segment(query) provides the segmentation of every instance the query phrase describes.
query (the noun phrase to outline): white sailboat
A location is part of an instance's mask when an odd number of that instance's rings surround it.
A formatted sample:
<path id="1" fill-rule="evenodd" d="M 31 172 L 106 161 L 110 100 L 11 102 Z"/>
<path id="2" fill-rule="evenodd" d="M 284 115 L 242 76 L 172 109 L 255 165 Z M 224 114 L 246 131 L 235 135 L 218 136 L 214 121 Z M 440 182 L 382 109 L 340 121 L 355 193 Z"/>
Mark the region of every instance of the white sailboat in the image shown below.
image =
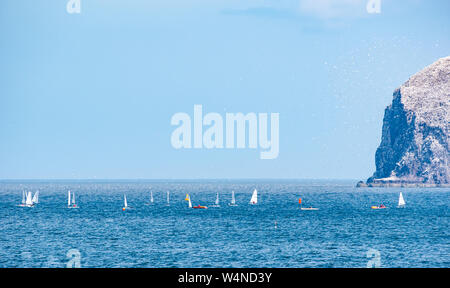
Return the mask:
<path id="1" fill-rule="evenodd" d="M 128 210 L 127 199 L 125 193 L 124 195 L 124 207 L 122 209 L 124 212 L 127 208 Z"/>
<path id="2" fill-rule="evenodd" d="M 151 205 L 155 202 L 154 201 L 152 190 L 150 192 L 150 202 L 149 203 L 145 203 L 145 205 Z"/>
<path id="3" fill-rule="evenodd" d="M 254 205 L 257 204 L 258 200 L 257 194 L 257 190 L 255 189 L 253 192 L 250 202 L 250 204 Z"/>
<path id="4" fill-rule="evenodd" d="M 217 191 L 216 197 L 215 204 L 210 207 L 220 207 L 219 194 Z"/>
<path id="5" fill-rule="evenodd" d="M 75 196 L 75 192 L 71 193 L 70 189 L 68 192 L 68 208 L 74 209 L 79 208 L 76 204 Z"/>
<path id="6" fill-rule="evenodd" d="M 28 193 L 27 191 L 25 203 L 25 207 L 32 207 L 34 206 L 32 198 L 32 193 L 29 191 Z"/>
<path id="7" fill-rule="evenodd" d="M 235 194 L 233 190 L 232 193 L 232 198 L 230 204 L 229 202 L 229 206 L 237 206 L 235 198 Z"/>
<path id="8" fill-rule="evenodd" d="M 32 199 L 33 204 L 38 204 L 39 202 L 39 191 L 36 191 Z"/>
<path id="9" fill-rule="evenodd" d="M 170 206 L 170 193 L 171 192 L 167 191 L 167 206 Z"/>
<path id="10" fill-rule="evenodd" d="M 403 195 L 401 191 L 399 197 L 398 207 L 401 208 L 405 207 L 406 203 L 403 197 Z"/>

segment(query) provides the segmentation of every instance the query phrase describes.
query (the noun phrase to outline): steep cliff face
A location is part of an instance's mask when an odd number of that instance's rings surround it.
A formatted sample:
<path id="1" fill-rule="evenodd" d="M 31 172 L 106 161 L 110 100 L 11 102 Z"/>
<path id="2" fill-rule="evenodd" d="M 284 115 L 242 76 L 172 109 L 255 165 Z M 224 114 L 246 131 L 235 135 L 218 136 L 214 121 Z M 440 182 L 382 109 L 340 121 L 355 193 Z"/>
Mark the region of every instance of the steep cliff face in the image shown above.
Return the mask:
<path id="1" fill-rule="evenodd" d="M 439 60 L 413 76 L 399 88 L 395 91 L 392 104 L 386 108 L 383 123 L 381 143 L 375 154 L 376 170 L 373 176 L 366 181 L 368 186 L 397 186 L 401 185 L 424 186 L 447 186 L 450 182 L 449 153 L 450 91 L 450 56 Z"/>

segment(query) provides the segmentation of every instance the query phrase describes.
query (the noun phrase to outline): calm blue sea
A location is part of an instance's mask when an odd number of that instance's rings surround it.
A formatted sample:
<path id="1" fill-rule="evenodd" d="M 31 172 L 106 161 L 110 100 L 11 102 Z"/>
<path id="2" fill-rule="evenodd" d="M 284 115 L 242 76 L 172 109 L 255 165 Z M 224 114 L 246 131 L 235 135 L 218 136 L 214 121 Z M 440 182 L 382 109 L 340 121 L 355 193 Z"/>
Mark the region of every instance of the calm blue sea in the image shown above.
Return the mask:
<path id="1" fill-rule="evenodd" d="M 129 182 L 125 181 L 111 182 L 46 182 L 0 182 L 0 267 L 65 267 L 69 264 L 84 267 L 366 267 L 368 262 L 385 267 L 450 267 L 450 238 L 449 223 L 450 189 L 354 188 L 355 181 L 253 181 Z M 34 208 L 17 207 L 21 200 L 23 189 L 40 191 L 40 203 Z M 216 191 L 220 193 L 221 207 L 204 210 L 189 209 L 184 198 L 188 192 L 194 205 L 212 205 L 216 197 Z M 75 192 L 80 209 L 67 209 L 67 189 Z M 254 206 L 248 204 L 254 187 L 259 190 L 259 204 Z M 320 211 L 300 211 L 298 201 L 301 196 L 305 207 L 319 207 Z M 403 209 L 396 208 L 400 190 L 408 205 Z M 232 190 L 236 192 L 237 207 L 228 206 Z M 383 210 L 371 210 L 370 206 L 382 203 L 390 208 Z M 132 209 L 123 212 L 123 194 L 127 195 L 128 204 Z M 149 206 L 151 189 L 156 202 Z M 166 191 L 170 191 L 170 207 L 166 202 Z"/>

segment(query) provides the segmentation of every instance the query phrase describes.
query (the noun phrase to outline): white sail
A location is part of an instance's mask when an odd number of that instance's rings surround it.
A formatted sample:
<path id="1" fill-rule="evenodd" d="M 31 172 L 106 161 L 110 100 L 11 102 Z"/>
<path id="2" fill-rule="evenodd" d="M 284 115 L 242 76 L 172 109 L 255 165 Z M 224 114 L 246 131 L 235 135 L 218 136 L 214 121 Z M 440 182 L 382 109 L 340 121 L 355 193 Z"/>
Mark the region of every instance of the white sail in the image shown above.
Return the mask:
<path id="1" fill-rule="evenodd" d="M 39 191 L 36 191 L 32 199 L 33 204 L 35 204 L 39 203 Z"/>
<path id="2" fill-rule="evenodd" d="M 70 207 L 71 201 L 71 193 L 69 189 L 68 194 L 68 207 Z"/>
<path id="3" fill-rule="evenodd" d="M 25 197 L 26 199 L 25 192 L 23 189 L 22 194 L 22 204 L 24 205 L 26 202 Z"/>
<path id="4" fill-rule="evenodd" d="M 235 205 L 236 203 L 234 191 L 232 191 L 232 194 L 231 205 Z"/>
<path id="5" fill-rule="evenodd" d="M 398 206 L 400 207 L 405 206 L 406 203 L 403 197 L 402 192 L 400 192 L 399 199 L 399 201 Z"/>
<path id="6" fill-rule="evenodd" d="M 151 190 L 150 197 L 150 202 L 153 203 L 154 201 L 153 194 Z"/>
<path id="7" fill-rule="evenodd" d="M 167 205 L 170 205 L 170 194 L 168 190 L 167 193 Z"/>
<path id="8" fill-rule="evenodd" d="M 75 204 L 76 203 L 75 198 L 75 194 L 73 191 L 72 196 L 72 201 L 71 199 L 72 202 L 70 203 Z"/>
<path id="9" fill-rule="evenodd" d="M 126 195 L 124 195 L 124 208 L 127 208 L 128 207 L 127 202 Z"/>
<path id="10" fill-rule="evenodd" d="M 216 206 L 219 206 L 219 202 L 220 204 L 219 199 L 219 193 L 217 192 L 215 203 Z"/>
<path id="11" fill-rule="evenodd" d="M 32 199 L 32 195 L 31 192 L 28 192 L 26 196 L 26 199 L 25 203 L 28 207 L 29 206 L 33 205 Z"/>
<path id="12" fill-rule="evenodd" d="M 253 192 L 250 202 L 250 204 L 257 204 L 257 192 L 256 188 Z"/>

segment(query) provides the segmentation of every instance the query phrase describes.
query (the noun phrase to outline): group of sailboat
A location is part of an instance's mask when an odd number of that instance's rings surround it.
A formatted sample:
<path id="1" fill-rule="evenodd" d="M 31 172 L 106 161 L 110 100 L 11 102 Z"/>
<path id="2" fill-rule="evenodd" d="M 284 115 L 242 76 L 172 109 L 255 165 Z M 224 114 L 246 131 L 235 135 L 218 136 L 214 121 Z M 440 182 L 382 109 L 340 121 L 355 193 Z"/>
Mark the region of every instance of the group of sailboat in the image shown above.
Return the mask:
<path id="1" fill-rule="evenodd" d="M 28 192 L 22 191 L 22 202 L 17 206 L 22 207 L 33 207 L 39 203 L 39 191 L 36 191 L 34 195 L 29 190 Z M 71 209 L 79 208 L 76 202 L 75 197 L 75 193 L 68 190 L 68 200 L 67 207 Z M 185 200 L 188 201 L 188 207 L 195 209 L 206 209 L 209 207 L 200 205 L 193 206 L 189 194 L 186 194 Z M 255 189 L 252 194 L 249 204 L 254 205 L 258 204 L 258 193 L 256 189 Z M 402 192 L 400 192 L 399 197 L 398 204 L 397 208 L 404 208 L 406 204 Z M 314 211 L 319 210 L 319 208 L 307 207 L 302 207 L 302 200 L 303 199 L 299 198 L 300 209 L 306 211 Z M 234 191 L 232 191 L 231 196 L 231 201 L 228 206 L 237 206 Z M 220 207 L 219 193 L 217 191 L 215 203 L 210 207 Z M 382 204 L 378 206 L 371 206 L 371 209 L 377 210 L 380 209 L 387 209 L 387 207 Z M 127 203 L 126 195 L 124 195 L 124 205 L 122 209 L 124 211 L 130 208 Z M 171 205 L 170 204 L 170 193 L 171 192 L 167 191 L 167 206 Z M 153 194 L 151 190 L 150 195 L 150 204 L 154 204 Z"/>
<path id="2" fill-rule="evenodd" d="M 39 191 L 36 191 L 34 195 L 32 197 L 32 193 L 33 192 L 29 191 L 28 192 L 22 191 L 22 200 L 21 204 L 17 205 L 20 207 L 33 207 L 37 204 L 39 203 Z"/>
<path id="3" fill-rule="evenodd" d="M 189 208 L 200 209 L 206 209 L 209 207 L 200 205 L 194 206 L 192 206 L 192 203 L 189 194 L 187 194 L 185 200 L 189 202 Z M 255 189 L 252 194 L 249 204 L 254 205 L 256 205 L 258 202 L 258 193 L 256 189 Z M 229 204 L 229 206 L 238 206 L 236 203 L 235 194 L 233 190 L 231 196 L 231 201 Z M 210 207 L 220 207 L 219 193 L 217 191 L 215 203 Z"/>

